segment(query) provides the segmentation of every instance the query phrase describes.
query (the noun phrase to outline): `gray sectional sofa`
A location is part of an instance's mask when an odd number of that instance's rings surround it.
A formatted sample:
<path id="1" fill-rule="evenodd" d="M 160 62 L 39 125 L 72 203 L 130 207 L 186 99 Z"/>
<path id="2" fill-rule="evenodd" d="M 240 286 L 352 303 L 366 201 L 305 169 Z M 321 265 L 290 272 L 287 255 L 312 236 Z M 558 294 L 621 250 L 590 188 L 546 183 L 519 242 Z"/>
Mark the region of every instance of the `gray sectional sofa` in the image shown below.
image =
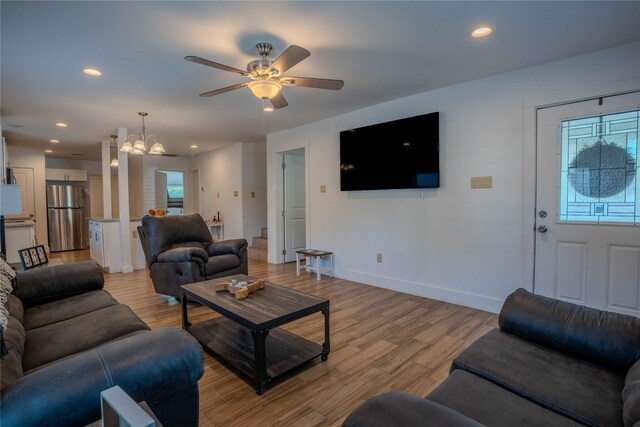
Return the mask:
<path id="1" fill-rule="evenodd" d="M 418 425 L 449 426 L 572 426 L 579 425 L 640 427 L 640 318 L 601 311 L 531 294 L 521 288 L 508 297 L 499 316 L 500 330 L 495 330 L 480 338 L 454 359 L 449 377 L 425 398 L 394 392 L 373 397 L 351 413 L 344 423 L 345 427 L 368 426 L 414 426 Z"/>
<path id="2" fill-rule="evenodd" d="M 136 401 L 145 401 L 164 426 L 198 426 L 198 380 L 203 374 L 203 349 L 189 334 L 179 328 L 164 328 L 152 331 L 128 306 L 120 304 L 105 290 L 102 270 L 92 261 L 78 263 L 38 269 L 19 273 L 12 293 L 7 304 L 10 313 L 8 327 L 4 337 L 9 352 L 0 362 L 0 425 L 14 427 L 39 426 L 84 426 L 100 418 L 100 392 L 117 384 Z"/>

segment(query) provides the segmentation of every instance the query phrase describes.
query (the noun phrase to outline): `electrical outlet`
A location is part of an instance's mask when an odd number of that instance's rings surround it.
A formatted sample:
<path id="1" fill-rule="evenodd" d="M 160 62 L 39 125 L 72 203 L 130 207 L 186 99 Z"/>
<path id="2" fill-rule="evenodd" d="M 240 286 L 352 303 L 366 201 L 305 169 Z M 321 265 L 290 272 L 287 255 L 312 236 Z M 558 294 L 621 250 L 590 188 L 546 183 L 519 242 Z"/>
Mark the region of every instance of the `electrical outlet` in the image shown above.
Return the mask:
<path id="1" fill-rule="evenodd" d="M 253 190 L 251 193 L 251 198 L 255 198 L 255 193 Z"/>
<path id="2" fill-rule="evenodd" d="M 376 256 L 377 263 L 382 263 L 382 253 L 377 253 L 377 258 Z"/>
<path id="3" fill-rule="evenodd" d="M 215 197 L 220 198 L 220 194 L 221 193 L 217 192 L 217 196 Z"/>
<path id="4" fill-rule="evenodd" d="M 326 185 L 320 185 L 320 192 L 322 193 L 326 193 Z"/>

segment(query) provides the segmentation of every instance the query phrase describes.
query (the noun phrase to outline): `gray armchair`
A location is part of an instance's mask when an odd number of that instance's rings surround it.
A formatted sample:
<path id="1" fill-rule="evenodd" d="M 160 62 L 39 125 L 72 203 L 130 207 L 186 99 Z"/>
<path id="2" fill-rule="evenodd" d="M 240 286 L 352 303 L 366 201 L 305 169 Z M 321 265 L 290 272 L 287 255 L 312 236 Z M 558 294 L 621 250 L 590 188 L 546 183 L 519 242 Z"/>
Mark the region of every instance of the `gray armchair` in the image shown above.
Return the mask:
<path id="1" fill-rule="evenodd" d="M 142 226 L 137 227 L 153 284 L 157 293 L 181 298 L 181 285 L 237 274 L 248 274 L 247 242 L 244 238 L 214 242 L 206 224 L 199 214 L 159 217 L 145 216 L 142 220 Z"/>

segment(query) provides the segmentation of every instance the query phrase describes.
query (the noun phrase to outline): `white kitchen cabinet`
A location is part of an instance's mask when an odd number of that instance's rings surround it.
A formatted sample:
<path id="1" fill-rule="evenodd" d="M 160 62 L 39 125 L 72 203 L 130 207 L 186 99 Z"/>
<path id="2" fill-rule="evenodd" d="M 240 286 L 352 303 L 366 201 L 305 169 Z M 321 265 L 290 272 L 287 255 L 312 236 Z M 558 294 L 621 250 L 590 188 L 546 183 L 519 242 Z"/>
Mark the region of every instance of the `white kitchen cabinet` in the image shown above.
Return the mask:
<path id="1" fill-rule="evenodd" d="M 6 239 L 6 252 L 7 262 L 12 263 L 16 263 L 20 262 L 19 254 L 19 250 L 35 246 L 35 225 L 34 221 L 28 220 L 27 221 L 11 222 L 7 222 L 5 225 Z"/>
<path id="2" fill-rule="evenodd" d="M 45 174 L 46 180 L 65 181 L 87 181 L 87 174 L 86 170 L 63 169 L 47 168 Z"/>
<path id="3" fill-rule="evenodd" d="M 89 223 L 90 253 L 91 258 L 97 262 L 101 266 L 109 273 L 117 272 L 121 271 L 120 249 L 119 220 L 103 220 L 91 219 Z"/>

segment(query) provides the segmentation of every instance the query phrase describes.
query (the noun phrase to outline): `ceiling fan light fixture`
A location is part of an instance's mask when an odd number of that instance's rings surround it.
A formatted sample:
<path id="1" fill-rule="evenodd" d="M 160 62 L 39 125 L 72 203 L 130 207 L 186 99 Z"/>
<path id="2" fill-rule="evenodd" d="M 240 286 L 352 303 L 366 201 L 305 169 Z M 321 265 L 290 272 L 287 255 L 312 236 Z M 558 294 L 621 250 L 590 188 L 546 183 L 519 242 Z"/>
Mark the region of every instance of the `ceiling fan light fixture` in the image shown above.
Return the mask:
<path id="1" fill-rule="evenodd" d="M 255 80 L 247 83 L 247 85 L 253 94 L 257 97 L 261 99 L 270 99 L 278 95 L 282 88 L 282 84 L 280 82 L 272 80 Z"/>

